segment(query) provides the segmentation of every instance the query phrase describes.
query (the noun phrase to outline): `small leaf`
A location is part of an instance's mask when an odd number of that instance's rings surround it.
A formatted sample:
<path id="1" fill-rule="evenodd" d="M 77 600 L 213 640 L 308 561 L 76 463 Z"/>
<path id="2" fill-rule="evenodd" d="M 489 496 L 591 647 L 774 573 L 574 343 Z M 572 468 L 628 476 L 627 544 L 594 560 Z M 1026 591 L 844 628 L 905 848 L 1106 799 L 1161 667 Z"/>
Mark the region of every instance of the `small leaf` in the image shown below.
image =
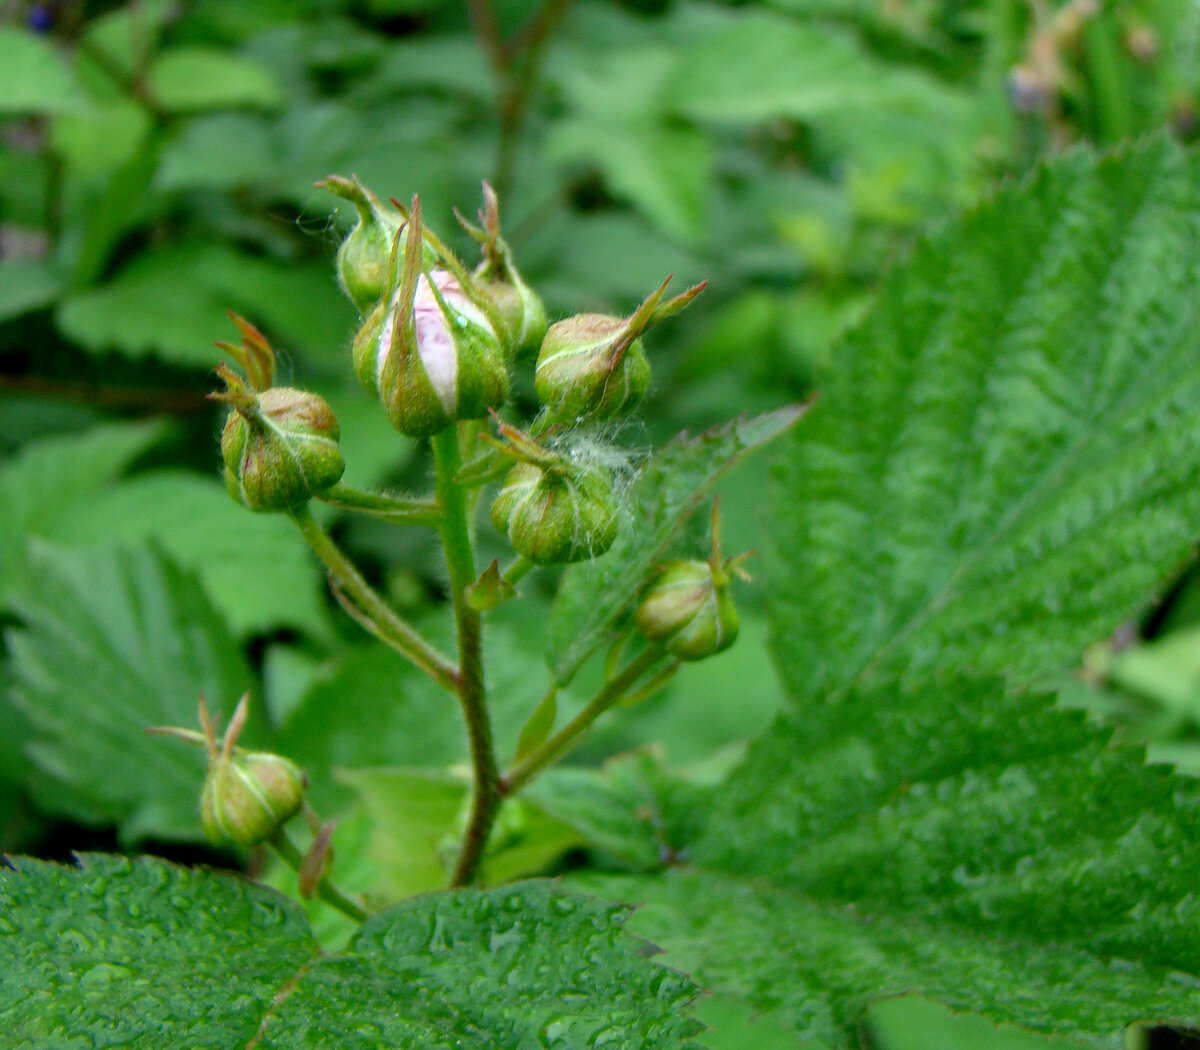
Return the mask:
<path id="1" fill-rule="evenodd" d="M 551 688 L 537 705 L 520 732 L 513 760 L 514 764 L 519 762 L 546 741 L 554 727 L 557 716 L 557 689 Z"/>
<path id="2" fill-rule="evenodd" d="M 547 661 L 558 684 L 568 683 L 588 655 L 604 642 L 611 628 L 636 595 L 655 563 L 663 558 L 685 522 L 710 494 L 713 485 L 749 452 L 789 430 L 802 416 L 806 406 L 793 406 L 752 419 L 743 419 L 694 438 L 682 436 L 663 448 L 643 469 L 629 492 L 629 512 L 612 550 L 597 560 L 567 569 L 550 617 Z"/>
<path id="3" fill-rule="evenodd" d="M 38 802 L 47 809 L 90 822 L 117 822 L 126 841 L 151 836 L 168 839 L 199 839 L 199 795 L 204 773 L 203 751 L 144 734 L 149 725 L 194 725 L 198 696 L 203 692 L 214 706 L 230 709 L 251 678 L 236 644 L 197 581 L 160 554 L 149 550 L 69 552 L 40 547 L 33 561 L 30 585 L 16 604 L 22 627 L 6 632 L 15 680 L 11 696 L 36 733 L 27 751 L 46 778 L 34 782 Z"/>
<path id="4" fill-rule="evenodd" d="M 65 112 L 82 108 L 87 103 L 69 65 L 47 41 L 27 31 L 0 25 L 0 113 L 7 116 L 24 114 Z"/>
<path id="5" fill-rule="evenodd" d="M 244 106 L 271 109 L 281 106 L 283 99 L 282 92 L 269 71 L 251 60 L 216 49 L 197 46 L 181 46 L 162 51 L 151 66 L 148 77 L 148 86 L 156 102 L 167 110 L 175 112 L 218 109 Z"/>

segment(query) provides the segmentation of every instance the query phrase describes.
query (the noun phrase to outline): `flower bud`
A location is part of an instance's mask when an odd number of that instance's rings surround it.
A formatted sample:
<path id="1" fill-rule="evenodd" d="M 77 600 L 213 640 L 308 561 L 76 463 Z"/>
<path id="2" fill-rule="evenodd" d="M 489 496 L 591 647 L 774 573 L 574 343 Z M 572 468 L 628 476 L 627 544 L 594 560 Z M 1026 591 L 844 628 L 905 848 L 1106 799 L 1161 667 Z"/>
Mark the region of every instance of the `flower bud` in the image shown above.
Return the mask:
<path id="1" fill-rule="evenodd" d="M 494 303 L 501 320 L 504 346 L 510 360 L 524 351 L 538 348 L 547 333 L 548 319 L 544 305 L 539 297 L 521 278 L 515 269 L 509 266 L 509 280 L 479 278 L 479 289 Z"/>
<path id="2" fill-rule="evenodd" d="M 674 561 L 664 566 L 645 591 L 636 613 L 638 627 L 646 638 L 665 643 L 668 649 L 683 661 L 699 660 L 728 648 L 737 639 L 740 618 L 728 592 L 728 579 L 723 583 L 715 578 L 712 565 L 705 561 Z"/>
<path id="3" fill-rule="evenodd" d="M 414 200 L 401 282 L 389 299 L 374 308 L 354 340 L 354 365 L 359 378 L 380 397 L 391 423 L 410 438 L 432 436 L 456 420 L 479 418 L 506 399 L 509 381 L 505 357 L 488 311 L 495 308 L 481 302 L 479 294 L 447 269 L 424 273 L 419 203 Z"/>
<path id="4" fill-rule="evenodd" d="M 497 530 L 507 534 L 515 550 L 536 564 L 543 565 L 575 562 L 595 558 L 607 551 L 615 539 L 618 527 L 613 480 L 608 470 L 598 465 L 580 466 L 561 461 L 557 464 L 547 463 L 519 462 L 512 467 L 491 507 L 491 520 Z"/>
<path id="5" fill-rule="evenodd" d="M 702 283 L 665 302 L 661 302 L 669 277 L 628 319 L 598 314 L 579 315 L 551 324 L 542 343 L 535 370 L 535 391 L 554 419 L 567 421 L 584 418 L 600 422 L 628 414 L 637 407 L 650 386 L 650 369 L 640 337 L 647 328 L 682 309 L 705 287 Z"/>
<path id="6" fill-rule="evenodd" d="M 337 419 L 328 404 L 319 396 L 291 388 L 270 388 L 254 395 L 232 388 L 224 397 L 233 404 L 222 433 L 221 446 L 227 487 L 234 498 L 254 511 L 276 511 L 299 505 L 332 487 L 343 475 L 345 464 L 337 443 L 340 435 Z"/>
<path id="7" fill-rule="evenodd" d="M 215 845 L 253 846 L 272 838 L 302 807 L 306 782 L 303 772 L 291 761 L 281 756 L 262 752 L 247 752 L 235 747 L 249 713 L 249 693 L 240 699 L 222 739 L 218 740 L 216 723 L 210 716 L 202 695 L 199 701 L 199 716 L 202 732 L 176 727 L 153 727 L 147 732 L 175 736 L 206 748 L 209 765 L 201 797 L 201 826 L 207 838 Z"/>
<path id="8" fill-rule="evenodd" d="M 524 350 L 533 350 L 540 345 L 547 331 L 548 319 L 543 302 L 524 281 L 515 265 L 511 251 L 501 234 L 498 199 L 492 187 L 485 181 L 482 185 L 485 206 L 478 211 L 479 225 L 472 224 L 455 211 L 459 221 L 465 231 L 481 245 L 483 260 L 475 271 L 474 276 L 478 288 L 494 304 L 500 320 L 502 342 L 510 360 Z"/>
<path id="9" fill-rule="evenodd" d="M 636 614 L 637 626 L 647 639 L 665 644 L 668 650 L 681 660 L 695 661 L 720 652 L 734 644 L 739 631 L 739 615 L 728 591 L 734 574 L 749 580 L 741 566 L 748 553 L 727 559 L 723 558 L 720 547 L 720 522 L 719 503 L 714 501 L 712 516 L 712 552 L 707 560 L 672 561 L 662 566 L 643 592 Z"/>
<path id="10" fill-rule="evenodd" d="M 361 184 L 356 177 L 348 179 L 338 176 L 331 176 L 316 185 L 350 201 L 358 212 L 358 223 L 342 242 L 337 253 L 336 268 L 340 286 L 361 313 L 366 313 L 384 296 L 393 274 L 392 254 L 394 242 L 404 223 L 403 216 L 396 210 L 388 210 L 373 193 Z"/>
<path id="11" fill-rule="evenodd" d="M 301 770 L 289 760 L 281 756 L 260 752 L 235 752 L 218 756 L 208 772 L 201 799 L 201 824 L 206 837 L 215 845 L 229 844 L 252 846 L 268 840 L 292 817 L 300 810 L 303 801 L 304 779 Z"/>

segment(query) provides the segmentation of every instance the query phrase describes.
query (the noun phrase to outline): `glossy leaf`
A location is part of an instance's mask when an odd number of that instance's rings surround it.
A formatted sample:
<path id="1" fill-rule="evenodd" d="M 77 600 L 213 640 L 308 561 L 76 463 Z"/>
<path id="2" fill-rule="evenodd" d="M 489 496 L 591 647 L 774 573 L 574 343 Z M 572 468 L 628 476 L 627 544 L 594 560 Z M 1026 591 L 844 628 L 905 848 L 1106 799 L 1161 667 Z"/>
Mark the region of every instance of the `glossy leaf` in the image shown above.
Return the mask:
<path id="1" fill-rule="evenodd" d="M 463 891 L 414 899 L 367 920 L 343 954 L 320 957 L 298 907 L 275 893 L 226 874 L 186 870 L 155 860 L 86 856 L 78 869 L 17 858 L 14 870 L 0 870 L 2 918 L 0 1020 L 14 1046 L 50 1046 L 64 1030 L 76 1039 L 106 1040 L 118 1033 L 129 1045 L 153 1042 L 224 1050 L 232 1045 L 282 1050 L 331 1045 L 353 1050 L 418 1050 L 449 1045 L 468 1050 L 546 1045 L 580 1048 L 611 1043 L 655 1050 L 683 1050 L 700 1027 L 683 1009 L 696 993 L 689 981 L 648 961 L 637 941 L 620 933 L 629 909 L 570 896 L 544 884 L 528 884 L 493 893 Z"/>

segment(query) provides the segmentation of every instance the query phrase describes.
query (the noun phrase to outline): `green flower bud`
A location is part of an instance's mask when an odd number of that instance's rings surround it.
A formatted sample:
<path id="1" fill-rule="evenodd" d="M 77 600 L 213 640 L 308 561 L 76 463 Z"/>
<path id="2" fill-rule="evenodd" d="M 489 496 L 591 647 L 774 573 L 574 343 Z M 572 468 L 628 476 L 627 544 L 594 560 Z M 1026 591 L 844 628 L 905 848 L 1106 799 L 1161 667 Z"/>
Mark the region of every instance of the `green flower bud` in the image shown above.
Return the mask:
<path id="1" fill-rule="evenodd" d="M 722 651 L 735 643 L 739 629 L 739 616 L 728 591 L 728 579 L 723 583 L 715 578 L 711 564 L 704 561 L 674 561 L 664 566 L 645 591 L 635 615 L 638 627 L 647 639 L 663 642 L 671 652 L 682 660 L 695 661 Z"/>
<path id="2" fill-rule="evenodd" d="M 215 845 L 253 846 L 272 838 L 302 807 L 306 782 L 303 772 L 291 761 L 281 756 L 262 752 L 247 752 L 235 747 L 249 713 L 249 693 L 240 699 L 222 739 L 218 740 L 216 723 L 210 716 L 202 695 L 199 701 L 199 716 L 202 732 L 175 727 L 154 727 L 147 732 L 175 736 L 206 748 L 209 765 L 201 797 L 201 824 L 206 837 Z"/>
<path id="3" fill-rule="evenodd" d="M 366 313 L 383 297 L 392 278 L 394 266 L 392 259 L 394 242 L 405 221 L 399 211 L 387 209 L 374 194 L 360 183 L 357 178 L 348 179 L 338 176 L 331 176 L 315 185 L 353 202 L 358 214 L 358 222 L 338 248 L 336 267 L 340 286 L 361 313 Z"/>
<path id="4" fill-rule="evenodd" d="M 490 280 L 485 277 L 480 278 L 478 288 L 494 303 L 501 320 L 504 346 L 510 359 L 525 351 L 538 348 L 548 332 L 548 319 L 545 307 L 540 298 L 520 277 L 515 269 L 509 268 L 510 280 Z"/>
<path id="5" fill-rule="evenodd" d="M 413 201 L 402 279 L 393 294 L 371 312 L 354 340 L 354 367 L 361 380 L 378 395 L 393 426 L 410 437 L 430 437 L 456 420 L 480 418 L 506 400 L 509 381 L 506 361 L 493 322 L 495 308 L 459 277 L 445 269 L 424 273 L 419 202 Z"/>
<path id="6" fill-rule="evenodd" d="M 740 565 L 749 553 L 726 559 L 721 554 L 719 502 L 714 501 L 712 516 L 712 550 L 708 560 L 673 561 L 662 566 L 644 590 L 636 612 L 636 624 L 647 639 L 665 644 L 668 650 L 681 660 L 696 661 L 720 652 L 734 644 L 739 631 L 739 615 L 728 591 L 734 574 L 749 579 Z"/>
<path id="7" fill-rule="evenodd" d="M 215 845 L 229 844 L 252 846 L 270 839 L 301 808 L 305 784 L 302 772 L 295 764 L 282 756 L 259 752 L 235 752 L 218 756 L 208 772 L 201 799 L 201 824 L 206 837 Z"/>
<path id="8" fill-rule="evenodd" d="M 637 407 L 650 386 L 650 369 L 640 337 L 647 328 L 684 308 L 705 287 L 702 283 L 665 302 L 661 302 L 669 277 L 628 319 L 598 314 L 582 314 L 551 324 L 542 343 L 535 370 L 535 388 L 538 398 L 549 408 L 552 419 L 566 421 L 581 419 L 603 421 L 629 414 Z"/>
<path id="9" fill-rule="evenodd" d="M 301 504 L 332 487 L 341 477 L 346 466 L 338 445 L 340 433 L 337 419 L 328 404 L 317 395 L 290 388 L 270 388 L 254 395 L 231 388 L 230 393 L 220 396 L 234 404 L 222 432 L 221 445 L 227 487 L 233 497 L 253 511 L 277 511 Z"/>
<path id="10" fill-rule="evenodd" d="M 548 319 L 543 302 L 525 282 L 515 265 L 511 251 L 501 235 L 498 199 L 491 185 L 483 182 L 484 207 L 478 211 L 479 225 L 472 224 L 455 211 L 463 229 L 481 245 L 483 259 L 473 275 L 477 286 L 493 303 L 499 316 L 502 341 L 510 359 L 525 350 L 533 350 L 540 345 L 547 331 Z"/>
<path id="11" fill-rule="evenodd" d="M 497 530 L 507 534 L 515 550 L 536 564 L 543 565 L 575 562 L 597 557 L 609 549 L 616 537 L 618 526 L 613 480 L 608 470 L 599 465 L 579 466 L 560 461 L 557 465 L 519 462 L 512 467 L 491 507 L 491 519 Z"/>

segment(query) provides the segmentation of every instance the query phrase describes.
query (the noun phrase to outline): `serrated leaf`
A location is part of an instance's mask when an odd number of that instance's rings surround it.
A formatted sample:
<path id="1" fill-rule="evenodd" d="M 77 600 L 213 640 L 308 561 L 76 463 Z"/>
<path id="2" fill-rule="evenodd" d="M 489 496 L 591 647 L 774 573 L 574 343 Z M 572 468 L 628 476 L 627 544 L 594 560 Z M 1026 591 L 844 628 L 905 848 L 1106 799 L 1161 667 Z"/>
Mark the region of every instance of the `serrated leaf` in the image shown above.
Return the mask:
<path id="1" fill-rule="evenodd" d="M 775 636 L 788 642 L 780 673 L 797 701 L 833 693 L 857 678 L 883 680 L 928 666 L 948 665 L 1025 681 L 1065 664 L 1140 608 L 1171 571 L 1190 555 L 1200 517 L 1200 326 L 1193 278 L 1200 256 L 1196 158 L 1163 139 L 1097 161 L 1083 152 L 1069 155 L 1025 185 L 1007 187 L 943 234 L 919 243 L 908 264 L 884 282 L 875 309 L 835 354 L 839 363 L 808 423 L 781 463 L 769 579 L 777 580 Z"/>
<path id="2" fill-rule="evenodd" d="M 805 406 L 793 406 L 751 419 L 742 419 L 694 438 L 684 435 L 664 447 L 643 468 L 628 494 L 628 511 L 614 547 L 602 558 L 567 569 L 559 589 L 548 628 L 547 662 L 560 685 L 569 681 L 589 654 L 605 640 L 617 619 L 633 600 L 655 563 L 663 558 L 685 522 L 708 496 L 713 485 L 746 454 L 787 431 L 803 414 Z"/>
<path id="3" fill-rule="evenodd" d="M 210 367 L 220 356 L 212 341 L 228 334 L 227 309 L 236 310 L 279 338 L 283 349 L 296 348 L 327 359 L 341 354 L 353 321 L 353 313 L 324 264 L 298 266 L 255 257 L 222 245 L 188 242 L 142 253 L 104 286 L 80 292 L 63 301 L 56 315 L 59 326 L 73 339 L 97 353 L 116 350 L 134 359 L 151 354 L 186 365 Z"/>
<path id="4" fill-rule="evenodd" d="M 238 635 L 290 626 L 321 636 L 330 632 L 323 594 L 323 578 L 316 561 L 296 529 L 283 515 L 253 514 L 231 500 L 219 480 L 178 472 L 163 471 L 144 475 L 110 487 L 48 525 L 42 534 L 50 539 L 75 546 L 108 542 L 152 540 L 181 566 L 197 574 L 227 623 Z"/>
<path id="5" fill-rule="evenodd" d="M 1193 933 L 1196 907 L 1189 871 L 1200 859 L 1200 786 L 1161 767 L 1143 767 L 1140 752 L 1107 748 L 1106 734 L 1051 706 L 1049 698 L 1008 693 L 1000 681 L 926 681 L 918 691 L 883 688 L 791 713 L 751 752 L 743 768 L 716 797 L 716 813 L 691 852 L 692 868 L 652 879 L 581 881 L 588 889 L 649 904 L 639 915 L 639 931 L 667 949 L 666 960 L 720 993 L 738 996 L 757 1009 L 781 1009 L 799 1033 L 857 1048 L 857 1021 L 872 998 L 917 991 L 961 1010 L 981 1010 L 993 1019 L 1066 1036 L 1096 1047 L 1119 1047 L 1122 1027 L 1138 1019 L 1200 1020 L 1200 956 Z"/>
<path id="6" fill-rule="evenodd" d="M 629 910 L 565 894 L 546 884 L 527 884 L 496 893 L 463 891 L 405 902 L 366 921 L 346 953 L 320 958 L 298 908 L 275 893 L 227 875 L 182 869 L 156 860 L 87 856 L 81 870 L 18 858 L 14 870 L 0 870 L 0 955 L 6 980 L 0 986 L 0 1021 L 13 1048 L 47 1047 L 67 1031 L 73 1039 L 110 1040 L 116 1033 L 129 1045 L 177 1045 L 217 1050 L 250 1045 L 266 1050 L 295 1050 L 320 1044 L 354 1050 L 417 1050 L 450 1044 L 465 1050 L 554 1045 L 573 1050 L 611 1043 L 653 1050 L 682 1050 L 700 1027 L 683 1009 L 696 993 L 689 981 L 648 961 L 636 940 L 620 935 Z"/>
<path id="7" fill-rule="evenodd" d="M 180 46 L 163 51 L 157 56 L 148 73 L 148 87 L 156 103 L 171 112 L 206 110 L 238 107 L 275 108 L 282 104 L 283 94 L 269 70 L 252 60 L 217 49 L 200 46 Z"/>
<path id="8" fill-rule="evenodd" d="M 20 453 L 0 466 L 0 602 L 5 604 L 19 588 L 23 571 L 24 552 L 28 536 L 47 536 L 61 519 L 70 517 L 125 470 L 131 462 L 163 438 L 165 427 L 159 422 L 135 424 L 103 424 L 77 435 L 47 437 L 25 446 Z"/>
<path id="9" fill-rule="evenodd" d="M 276 893 L 227 874 L 185 869 L 154 860 L 85 854 L 78 869 L 25 858 L 9 858 L 13 870 L 0 869 L 0 973 L 0 1023 L 13 1050 L 69 1046 L 81 1040 L 100 1046 L 119 1036 L 127 1046 L 184 1045 L 201 1050 L 223 1050 L 249 1045 L 278 991 L 317 953 L 299 908 Z"/>
<path id="10" fill-rule="evenodd" d="M 78 109 L 87 103 L 68 64 L 48 42 L 28 31 L 0 25 L 0 113 L 9 116 L 34 113 L 54 113 Z"/>
<path id="11" fill-rule="evenodd" d="M 146 727 L 158 725 L 195 726 L 198 697 L 202 691 L 214 707 L 227 713 L 252 680 L 234 640 L 196 579 L 150 549 L 70 551 L 39 547 L 33 560 L 31 582 L 15 606 L 22 626 L 6 633 L 15 681 L 10 694 L 36 733 L 27 753 L 48 779 L 34 783 L 39 805 L 88 822 L 118 822 L 123 838 L 195 839 L 199 836 L 199 793 L 204 773 L 203 750 L 144 734 Z"/>
<path id="12" fill-rule="evenodd" d="M 654 879 L 603 882 L 604 892 L 651 903 L 639 915 L 642 931 L 668 948 L 667 958 L 719 992 L 788 1020 L 798 1032 L 850 1048 L 866 1004 L 881 995 L 915 992 L 1007 1022 L 1104 1048 L 1120 1046 L 1123 1026 L 1146 1018 L 1193 1025 L 1200 1019 L 1200 963 L 1192 873 L 1200 858 L 1200 785 L 1109 744 L 1108 735 L 1028 686 L 1076 662 L 1082 649 L 1131 616 L 1190 549 L 1200 517 L 1199 346 L 1194 277 L 1200 258 L 1196 158 L 1159 139 L 1099 161 L 1081 153 L 1062 158 L 1024 186 L 1008 186 L 943 234 L 917 246 L 908 265 L 885 280 L 874 310 L 837 356 L 842 364 L 780 466 L 772 533 L 776 660 L 794 704 L 714 796 L 709 822 L 691 846 L 692 867 Z"/>

